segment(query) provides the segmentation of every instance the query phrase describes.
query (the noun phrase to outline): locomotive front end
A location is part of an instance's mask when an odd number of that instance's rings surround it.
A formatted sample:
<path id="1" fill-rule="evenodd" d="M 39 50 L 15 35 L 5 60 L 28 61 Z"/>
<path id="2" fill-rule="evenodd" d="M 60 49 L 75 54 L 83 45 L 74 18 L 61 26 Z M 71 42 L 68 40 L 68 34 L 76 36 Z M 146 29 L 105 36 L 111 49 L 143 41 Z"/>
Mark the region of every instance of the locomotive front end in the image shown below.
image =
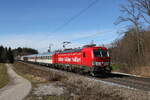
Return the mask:
<path id="1" fill-rule="evenodd" d="M 93 51 L 93 64 L 92 62 L 93 66 L 97 69 L 96 70 L 100 71 L 99 70 L 101 71 L 102 70 L 108 73 L 112 72 L 111 71 L 110 62 L 110 58 L 109 53 L 107 49 L 108 48 L 104 48 L 100 47 L 98 48 L 94 48 Z"/>

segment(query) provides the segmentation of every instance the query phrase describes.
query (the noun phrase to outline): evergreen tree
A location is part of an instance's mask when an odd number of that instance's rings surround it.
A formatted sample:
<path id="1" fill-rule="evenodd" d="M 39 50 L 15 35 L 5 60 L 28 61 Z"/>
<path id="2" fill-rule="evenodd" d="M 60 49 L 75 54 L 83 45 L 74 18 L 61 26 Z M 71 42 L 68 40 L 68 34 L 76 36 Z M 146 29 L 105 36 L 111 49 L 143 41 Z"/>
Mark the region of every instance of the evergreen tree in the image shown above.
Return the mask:
<path id="1" fill-rule="evenodd" d="M 4 50 L 3 46 L 0 46 L 0 62 L 2 63 L 3 62 L 3 58 L 1 57 L 3 56 L 2 53 L 3 55 Z"/>
<path id="2" fill-rule="evenodd" d="M 8 50 L 8 57 L 9 63 L 13 63 L 14 62 L 14 58 L 13 53 L 10 47 Z"/>
<path id="3" fill-rule="evenodd" d="M 13 63 L 14 61 L 13 53 L 10 47 L 9 50 L 6 46 L 5 48 L 2 46 L 0 46 L 0 63 Z"/>
<path id="4" fill-rule="evenodd" d="M 5 48 L 2 46 L 0 46 L 0 63 L 13 63 L 14 61 L 14 56 L 17 57 L 18 56 L 27 55 L 34 54 L 38 54 L 38 51 L 34 49 L 30 48 L 22 48 L 20 47 L 16 49 L 12 50 L 11 50 L 10 46 L 9 48 L 5 47 Z"/>

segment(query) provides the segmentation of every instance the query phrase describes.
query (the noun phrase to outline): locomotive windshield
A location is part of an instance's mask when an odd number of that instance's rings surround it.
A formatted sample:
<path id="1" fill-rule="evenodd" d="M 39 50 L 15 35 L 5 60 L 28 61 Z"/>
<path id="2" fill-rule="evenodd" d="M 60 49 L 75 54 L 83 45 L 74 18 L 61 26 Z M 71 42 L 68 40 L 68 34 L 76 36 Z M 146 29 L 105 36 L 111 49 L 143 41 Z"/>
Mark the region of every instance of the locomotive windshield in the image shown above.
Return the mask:
<path id="1" fill-rule="evenodd" d="M 97 57 L 108 57 L 109 56 L 107 50 L 97 49 L 99 50 L 94 50 L 94 56 Z"/>

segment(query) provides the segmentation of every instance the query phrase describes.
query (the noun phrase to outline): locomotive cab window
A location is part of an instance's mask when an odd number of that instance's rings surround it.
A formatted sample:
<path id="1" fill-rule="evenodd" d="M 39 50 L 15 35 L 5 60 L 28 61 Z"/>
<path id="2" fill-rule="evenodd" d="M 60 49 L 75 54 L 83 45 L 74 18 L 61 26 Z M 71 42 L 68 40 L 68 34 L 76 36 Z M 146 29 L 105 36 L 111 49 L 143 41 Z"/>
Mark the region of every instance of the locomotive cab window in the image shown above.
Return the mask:
<path id="1" fill-rule="evenodd" d="M 99 50 L 94 50 L 93 52 L 95 57 L 108 57 L 109 55 L 107 50 L 97 49 Z"/>

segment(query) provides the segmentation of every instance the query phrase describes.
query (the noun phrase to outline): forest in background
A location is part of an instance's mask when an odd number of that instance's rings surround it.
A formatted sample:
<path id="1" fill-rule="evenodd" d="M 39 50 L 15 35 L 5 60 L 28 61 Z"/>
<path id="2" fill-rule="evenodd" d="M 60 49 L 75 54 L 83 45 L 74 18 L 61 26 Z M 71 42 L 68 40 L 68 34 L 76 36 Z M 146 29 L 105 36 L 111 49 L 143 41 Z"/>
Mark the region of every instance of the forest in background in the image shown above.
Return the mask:
<path id="1" fill-rule="evenodd" d="M 117 25 L 124 22 L 128 22 L 130 23 L 126 31 L 121 33 L 123 34 L 123 37 L 120 39 L 116 40 L 112 43 L 112 47 L 110 49 L 111 56 L 112 58 L 112 64 L 122 66 L 122 69 L 127 72 L 138 67 L 149 66 L 150 66 L 150 0 L 128 0 L 128 4 L 120 6 L 120 10 L 122 13 L 122 15 L 118 17 L 117 21 L 114 23 L 117 24 Z"/>
<path id="2" fill-rule="evenodd" d="M 15 49 L 13 49 L 13 54 L 15 57 L 19 56 L 30 55 L 34 54 L 38 54 L 38 50 L 31 48 L 23 48 L 19 47 Z"/>
<path id="3" fill-rule="evenodd" d="M 2 46 L 0 46 L 0 63 L 13 63 L 14 62 L 14 58 L 13 53 L 11 49 L 12 48 L 9 48 L 5 47 L 5 48 Z"/>
<path id="4" fill-rule="evenodd" d="M 34 54 L 38 54 L 38 51 L 34 49 L 30 48 L 23 48 L 19 47 L 16 49 L 11 49 L 9 46 L 9 48 L 1 46 L 0 47 L 0 63 L 13 63 L 15 58 L 18 56 L 29 55 Z"/>

